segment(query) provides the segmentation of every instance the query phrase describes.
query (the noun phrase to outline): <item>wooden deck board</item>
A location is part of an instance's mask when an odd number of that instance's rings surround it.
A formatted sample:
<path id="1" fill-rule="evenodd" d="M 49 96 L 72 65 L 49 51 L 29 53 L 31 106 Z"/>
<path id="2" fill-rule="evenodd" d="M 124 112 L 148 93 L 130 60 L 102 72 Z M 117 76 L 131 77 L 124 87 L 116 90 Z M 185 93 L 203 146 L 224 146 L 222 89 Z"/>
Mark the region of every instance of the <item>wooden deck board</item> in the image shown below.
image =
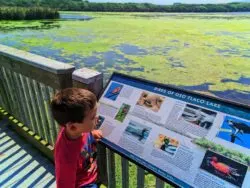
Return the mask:
<path id="1" fill-rule="evenodd" d="M 15 132 L 9 128 L 6 120 L 0 120 L 0 188 L 19 187 L 55 187 L 55 182 L 54 167 L 53 163 L 44 156 L 36 149 L 24 139 Z"/>

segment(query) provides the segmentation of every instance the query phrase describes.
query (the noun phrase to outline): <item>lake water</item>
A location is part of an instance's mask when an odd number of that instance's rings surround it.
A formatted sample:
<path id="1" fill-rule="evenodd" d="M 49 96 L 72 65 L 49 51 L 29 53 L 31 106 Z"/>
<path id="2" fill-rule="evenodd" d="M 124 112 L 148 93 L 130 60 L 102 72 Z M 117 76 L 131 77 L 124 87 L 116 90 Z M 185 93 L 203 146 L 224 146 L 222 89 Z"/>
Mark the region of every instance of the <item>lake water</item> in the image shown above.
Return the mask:
<path id="1" fill-rule="evenodd" d="M 213 13 L 209 14 L 145 13 L 93 13 L 91 12 L 83 13 L 62 12 L 60 20 L 46 21 L 0 21 L 0 43 L 37 54 L 73 65 L 77 68 L 86 67 L 100 71 L 104 73 L 105 81 L 115 71 L 163 83 L 177 86 L 194 91 L 205 93 L 250 105 L 250 13 Z"/>

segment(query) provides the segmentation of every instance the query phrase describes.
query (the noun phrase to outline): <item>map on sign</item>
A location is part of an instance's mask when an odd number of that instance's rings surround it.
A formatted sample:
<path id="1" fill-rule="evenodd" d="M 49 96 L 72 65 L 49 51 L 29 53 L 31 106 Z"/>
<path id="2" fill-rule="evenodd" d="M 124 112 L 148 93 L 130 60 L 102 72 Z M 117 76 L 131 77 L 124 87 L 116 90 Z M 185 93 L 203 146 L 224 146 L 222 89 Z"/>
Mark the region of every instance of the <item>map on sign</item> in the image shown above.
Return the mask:
<path id="1" fill-rule="evenodd" d="M 172 87 L 116 73 L 114 73 L 111 78 L 99 100 L 100 105 L 98 113 L 99 115 L 99 122 L 97 127 L 103 131 L 104 138 L 102 140 L 103 143 L 139 164 L 169 182 L 182 187 L 231 188 L 240 187 L 245 188 L 249 188 L 250 182 L 250 109 L 244 105 L 239 105 Z"/>

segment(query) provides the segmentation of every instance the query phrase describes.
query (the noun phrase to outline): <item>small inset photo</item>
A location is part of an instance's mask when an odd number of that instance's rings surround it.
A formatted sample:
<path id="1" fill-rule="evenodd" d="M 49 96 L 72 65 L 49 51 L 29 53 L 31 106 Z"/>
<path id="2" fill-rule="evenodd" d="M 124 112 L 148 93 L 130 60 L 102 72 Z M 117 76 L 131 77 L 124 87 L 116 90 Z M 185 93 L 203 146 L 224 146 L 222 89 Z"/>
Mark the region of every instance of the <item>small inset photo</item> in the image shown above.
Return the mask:
<path id="1" fill-rule="evenodd" d="M 124 132 L 127 136 L 128 136 L 133 140 L 144 144 L 149 135 L 149 134 L 151 130 L 152 129 L 148 127 L 136 122 L 132 121 L 130 121 L 128 126 L 126 128 Z"/>
<path id="2" fill-rule="evenodd" d="M 121 107 L 115 117 L 115 119 L 121 122 L 123 122 L 125 118 L 128 113 L 131 106 L 127 104 L 123 103 Z"/>
<path id="3" fill-rule="evenodd" d="M 176 152 L 179 145 L 179 141 L 177 139 L 169 137 L 170 136 L 166 136 L 162 134 L 159 134 L 157 138 L 154 143 L 154 147 L 155 147 L 162 150 L 163 151 L 170 155 L 174 156 Z"/>
<path id="4" fill-rule="evenodd" d="M 165 97 L 164 97 L 154 94 L 144 91 L 143 91 L 139 99 L 136 104 L 147 108 L 155 112 L 158 112 L 160 110 L 161 106 L 164 101 Z"/>
<path id="5" fill-rule="evenodd" d="M 187 104 L 182 113 L 180 119 L 182 119 L 193 124 L 208 130 L 212 127 L 214 121 L 217 114 L 217 113 L 206 109 L 188 104 Z"/>
<path id="6" fill-rule="evenodd" d="M 123 87 L 123 85 L 113 82 L 110 86 L 105 95 L 104 96 L 104 97 L 109 99 L 115 101 L 118 96 L 120 93 Z"/>
<path id="7" fill-rule="evenodd" d="M 219 154 L 213 152 L 209 150 L 208 149 L 204 157 L 201 165 L 200 168 L 220 178 L 237 186 L 241 187 L 243 183 L 248 167 L 242 164 L 225 157 Z"/>
<path id="8" fill-rule="evenodd" d="M 219 132 L 218 131 L 217 137 L 218 137 L 229 142 L 239 145 L 248 149 L 250 149 L 250 122 L 245 121 L 238 119 L 232 117 L 226 116 L 222 125 Z"/>
<path id="9" fill-rule="evenodd" d="M 103 123 L 105 119 L 104 117 L 99 115 L 97 121 L 96 128 L 94 129 L 99 129 Z"/>

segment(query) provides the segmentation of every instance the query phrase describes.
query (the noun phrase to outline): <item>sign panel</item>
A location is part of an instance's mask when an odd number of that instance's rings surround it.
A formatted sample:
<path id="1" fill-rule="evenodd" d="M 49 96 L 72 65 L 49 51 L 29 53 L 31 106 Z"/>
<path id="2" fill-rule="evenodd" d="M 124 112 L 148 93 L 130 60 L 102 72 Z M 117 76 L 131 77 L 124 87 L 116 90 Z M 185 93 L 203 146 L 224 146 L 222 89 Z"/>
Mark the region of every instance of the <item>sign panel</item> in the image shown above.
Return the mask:
<path id="1" fill-rule="evenodd" d="M 232 188 L 236 187 L 249 188 L 250 182 L 250 110 L 248 107 L 191 92 L 176 88 L 120 74 L 114 73 L 111 78 L 99 100 L 100 105 L 99 110 L 99 121 L 98 128 L 102 130 L 104 135 L 103 143 L 151 171 L 165 180 L 181 187 Z"/>

